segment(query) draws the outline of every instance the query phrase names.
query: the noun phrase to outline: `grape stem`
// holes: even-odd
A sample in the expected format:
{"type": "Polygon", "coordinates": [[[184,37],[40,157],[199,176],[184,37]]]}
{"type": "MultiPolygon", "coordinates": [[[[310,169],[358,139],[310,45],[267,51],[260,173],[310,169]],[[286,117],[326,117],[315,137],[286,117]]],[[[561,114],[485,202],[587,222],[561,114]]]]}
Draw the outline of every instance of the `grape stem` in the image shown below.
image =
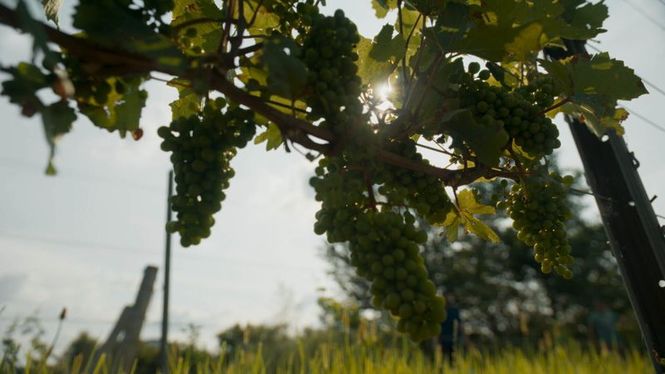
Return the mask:
{"type": "MultiPolygon", "coordinates": [[[[339,141],[329,129],[314,126],[309,122],[286,114],[273,107],[258,97],[251,95],[227,80],[225,69],[193,68],[184,69],[178,66],[161,64],[154,59],[137,53],[100,45],[89,39],[71,35],[40,22],[48,39],[66,50],[68,54],[75,56],[85,61],[98,63],[105,67],[115,68],[117,75],[146,74],[152,72],[158,72],[191,80],[199,79],[203,76],[207,77],[211,88],[218,91],[237,103],[245,106],[277,125],[287,138],[305,147],[323,154],[334,154],[334,145],[339,141]],[[316,142],[311,138],[318,138],[326,143],[316,142]]],[[[408,159],[384,149],[377,149],[376,154],[377,160],[401,168],[421,172],[438,178],[447,186],[458,186],[468,184],[482,177],[502,176],[504,172],[499,172],[482,165],[464,170],[448,170],[408,159]]],[[[0,23],[21,30],[23,27],[16,12],[7,6],[0,4],[0,23]]],[[[437,65],[437,60],[432,68],[437,65]]]]}
{"type": "Polygon", "coordinates": [[[187,28],[187,27],[205,23],[225,23],[230,24],[239,22],[237,19],[231,18],[219,18],[204,17],[200,18],[193,19],[180,23],[176,25],[172,26],[172,33],[175,34],[179,33],[183,29],[187,28]]]}
{"type": "Polygon", "coordinates": [[[251,28],[254,24],[257,18],[260,8],[263,6],[264,0],[260,0],[252,16],[252,17],[248,23],[247,27],[251,28]]]}
{"type": "Polygon", "coordinates": [[[566,104],[567,103],[571,102],[571,101],[570,97],[567,97],[553,105],[548,108],[545,109],[538,114],[539,115],[543,115],[566,104]]]}
{"type": "Polygon", "coordinates": [[[368,194],[369,200],[369,208],[375,211],[377,210],[376,204],[377,205],[376,199],[374,193],[373,184],[369,175],[369,174],[365,168],[363,174],[368,194]]]}

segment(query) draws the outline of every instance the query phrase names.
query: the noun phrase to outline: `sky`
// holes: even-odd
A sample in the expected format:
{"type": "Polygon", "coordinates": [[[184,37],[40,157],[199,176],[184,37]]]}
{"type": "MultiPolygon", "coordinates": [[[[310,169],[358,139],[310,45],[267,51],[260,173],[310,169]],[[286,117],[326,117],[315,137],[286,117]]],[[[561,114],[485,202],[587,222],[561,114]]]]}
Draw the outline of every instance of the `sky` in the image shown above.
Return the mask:
{"type": "MultiPolygon", "coordinates": [[[[39,118],[25,118],[4,97],[0,98],[0,303],[0,335],[17,317],[38,316],[45,329],[44,339],[51,340],[61,308],[66,307],[68,312],[56,353],[84,329],[103,341],[124,306],[133,302],[145,265],[160,267],[142,339],[158,339],[162,297],[164,233],[168,154],[160,150],[156,129],[170,121],[169,102],[176,98],[176,91],[156,81],[146,85],[150,95],[140,123],[145,135],[138,142],[105,132],[81,117],[59,144],[56,162],[59,173],[55,178],[43,175],[48,150],[39,118]]],[[[199,246],[186,249],[179,247],[174,236],[171,286],[171,337],[184,340],[188,323],[201,326],[201,343],[211,348],[216,345],[215,334],[235,323],[267,323],[288,322],[297,328],[317,324],[318,312],[315,299],[323,295],[339,295],[322,258],[323,240],[311,230],[318,205],[307,182],[315,166],[297,153],[286,154],[283,150],[265,152],[263,145],[248,145],[231,164],[237,170],[211,236],[199,246]]],[[[636,73],[659,87],[665,87],[662,63],[665,59],[665,3],[655,0],[607,1],[611,16],[605,25],[607,30],[594,45],[636,69],[636,73]]],[[[657,213],[665,214],[665,174],[663,148],[665,132],[633,116],[626,121],[626,141],[642,165],[639,169],[648,194],[662,196],[653,202],[657,213]]],[[[369,0],[329,0],[328,12],[342,7],[364,35],[371,38],[387,20],[375,20],[369,0]]],[[[29,58],[30,39],[0,25],[0,64],[7,65],[29,58]]],[[[650,89],[653,93],[627,104],[628,108],[665,126],[662,110],[665,96],[650,89]]],[[[558,153],[562,167],[581,170],[580,160],[566,125],[559,121],[563,146],[558,153]]],[[[63,29],[69,29],[73,1],[65,1],[61,14],[63,29]]],[[[591,205],[591,215],[597,215],[595,206],[591,205]]],[[[0,0],[5,5],[14,1],[0,0]]]]}

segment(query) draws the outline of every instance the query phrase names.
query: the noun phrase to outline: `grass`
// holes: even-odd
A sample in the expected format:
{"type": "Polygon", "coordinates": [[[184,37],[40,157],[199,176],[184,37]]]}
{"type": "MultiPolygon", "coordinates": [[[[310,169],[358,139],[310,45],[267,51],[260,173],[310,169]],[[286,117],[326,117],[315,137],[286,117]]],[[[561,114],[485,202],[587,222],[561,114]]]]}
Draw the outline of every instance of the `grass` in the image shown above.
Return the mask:
{"type": "MultiPolygon", "coordinates": [[[[432,357],[408,344],[390,347],[372,343],[322,343],[313,349],[300,343],[295,351],[286,356],[268,362],[260,345],[256,351],[240,351],[231,356],[208,356],[194,362],[185,354],[173,354],[169,370],[174,374],[245,374],[284,373],[311,374],[328,373],[332,374],[417,373],[492,373],[500,374],[527,373],[531,374],[580,373],[645,373],[654,372],[651,364],[643,354],[632,349],[621,355],[614,352],[600,352],[584,349],[576,344],[563,345],[541,352],[507,348],[491,354],[474,349],[457,356],[453,368],[437,353],[432,357]]],[[[76,358],[70,367],[54,367],[28,360],[23,370],[0,366],[0,373],[34,373],[43,374],[70,373],[74,374],[85,373],[101,374],[142,373],[147,371],[135,365],[126,372],[120,371],[110,372],[108,361],[103,356],[96,362],[84,363],[81,357],[76,358]]]]}

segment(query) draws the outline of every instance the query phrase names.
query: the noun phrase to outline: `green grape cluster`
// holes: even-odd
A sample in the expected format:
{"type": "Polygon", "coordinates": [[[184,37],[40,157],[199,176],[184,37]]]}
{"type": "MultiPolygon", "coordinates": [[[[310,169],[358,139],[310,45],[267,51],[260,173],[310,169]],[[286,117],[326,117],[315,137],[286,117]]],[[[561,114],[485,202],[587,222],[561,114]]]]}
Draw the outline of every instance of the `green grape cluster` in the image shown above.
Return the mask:
{"type": "Polygon", "coordinates": [[[205,52],[201,46],[195,44],[196,39],[198,35],[198,30],[194,27],[188,27],[182,33],[178,34],[177,41],[178,45],[180,46],[181,50],[188,54],[195,55],[200,55],[205,52]]]}
{"type": "Polygon", "coordinates": [[[562,144],[558,141],[559,130],[544,113],[544,109],[551,106],[553,89],[551,83],[546,80],[538,80],[536,85],[512,91],[502,86],[492,86],[487,81],[490,76],[489,70],[480,70],[480,65],[476,62],[469,64],[468,73],[462,79],[459,92],[462,107],[470,108],[478,122],[499,132],[502,127],[516,144],[529,154],[539,157],[550,154],[562,144]],[[477,79],[473,78],[476,73],[477,79]]]}
{"type": "Polygon", "coordinates": [[[235,173],[230,164],[231,159],[236,155],[237,149],[245,146],[254,135],[256,126],[253,120],[253,112],[234,106],[228,106],[223,97],[207,102],[201,116],[196,115],[173,120],[169,126],[159,127],[158,134],[163,140],[160,147],[165,151],[170,151],[176,183],[176,194],[170,198],[171,207],[177,214],[176,220],[167,224],[167,231],[172,232],[179,232],[183,247],[199,244],[202,239],[208,237],[215,222],[213,215],[221,209],[221,204],[225,197],[224,190],[229,187],[229,182],[235,173]]]}
{"type": "Polygon", "coordinates": [[[371,282],[372,302],[375,307],[387,310],[399,318],[398,327],[399,331],[407,333],[412,340],[419,341],[438,335],[441,323],[445,317],[445,304],[443,298],[436,295],[435,285],[428,277],[423,258],[419,252],[419,245],[427,241],[427,233],[415,227],[415,217],[407,212],[403,214],[384,206],[378,211],[368,195],[366,180],[362,172],[346,168],[341,160],[328,158],[322,161],[316,171],[318,175],[310,180],[310,184],[315,188],[317,200],[322,201],[322,208],[316,215],[315,232],[320,235],[326,233],[329,243],[349,242],[351,257],[351,264],[355,267],[357,274],[371,282]]]}
{"type": "Polygon", "coordinates": [[[306,64],[308,71],[308,86],[312,89],[306,98],[307,105],[311,108],[310,119],[324,118],[329,126],[334,128],[349,121],[362,113],[362,106],[359,100],[359,96],[361,92],[361,79],[356,75],[358,68],[356,63],[358,56],[354,51],[355,46],[360,40],[356,25],[347,18],[342,10],[337,10],[333,16],[326,16],[319,14],[316,7],[299,4],[298,9],[304,12],[303,17],[311,22],[310,26],[301,30],[302,44],[300,59],[306,64]]]}
{"type": "Polygon", "coordinates": [[[403,215],[392,211],[383,211],[379,212],[370,212],[358,218],[356,225],[356,236],[350,241],[351,264],[356,267],[358,274],[371,281],[372,306],[386,309],[399,318],[398,331],[408,334],[412,340],[419,341],[438,335],[440,331],[440,324],[445,318],[445,303],[443,298],[436,295],[436,288],[433,282],[429,280],[423,257],[419,254],[419,244],[424,244],[427,240],[427,233],[414,227],[415,217],[408,213],[403,215]]]}
{"type": "Polygon", "coordinates": [[[545,176],[529,176],[513,186],[505,204],[500,203],[500,207],[507,207],[507,212],[513,220],[513,226],[517,231],[517,239],[534,248],[534,258],[541,266],[541,272],[550,273],[553,269],[562,277],[568,279],[572,277],[572,273],[568,266],[573,263],[573,258],[570,254],[571,248],[568,242],[565,226],[565,222],[570,218],[571,213],[566,203],[566,185],[571,182],[572,177],[568,176],[563,178],[555,173],[545,176]]]}
{"type": "Polygon", "coordinates": [[[519,94],[528,100],[541,111],[544,111],[549,108],[554,104],[554,85],[555,87],[554,79],[550,76],[538,74],[531,78],[528,85],[521,87],[516,90],[519,94]]]}
{"type": "MultiPolygon", "coordinates": [[[[408,206],[414,209],[421,216],[431,223],[442,223],[453,206],[440,180],[433,176],[420,171],[386,165],[382,165],[376,174],[376,183],[382,184],[377,191],[384,196],[392,206],[408,206]]],[[[398,143],[389,144],[387,149],[409,160],[425,164],[430,164],[417,150],[415,141],[408,139],[398,143]]]]}

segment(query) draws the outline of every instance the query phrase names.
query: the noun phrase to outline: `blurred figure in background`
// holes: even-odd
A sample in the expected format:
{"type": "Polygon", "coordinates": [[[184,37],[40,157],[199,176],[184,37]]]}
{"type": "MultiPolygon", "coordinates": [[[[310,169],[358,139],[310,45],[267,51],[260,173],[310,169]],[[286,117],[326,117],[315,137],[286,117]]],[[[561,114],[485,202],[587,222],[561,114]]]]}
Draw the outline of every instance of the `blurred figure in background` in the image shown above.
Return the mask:
{"type": "Polygon", "coordinates": [[[594,308],[590,313],[588,319],[588,327],[589,337],[600,351],[605,352],[619,348],[619,340],[616,326],[619,318],[618,314],[613,311],[602,301],[596,300],[594,303],[594,308]]]}
{"type": "Polygon", "coordinates": [[[453,294],[449,293],[446,296],[446,319],[442,322],[441,329],[441,333],[439,337],[439,341],[444,357],[449,361],[450,365],[454,365],[454,353],[461,344],[463,337],[462,322],[460,316],[460,310],[453,294]]]}

